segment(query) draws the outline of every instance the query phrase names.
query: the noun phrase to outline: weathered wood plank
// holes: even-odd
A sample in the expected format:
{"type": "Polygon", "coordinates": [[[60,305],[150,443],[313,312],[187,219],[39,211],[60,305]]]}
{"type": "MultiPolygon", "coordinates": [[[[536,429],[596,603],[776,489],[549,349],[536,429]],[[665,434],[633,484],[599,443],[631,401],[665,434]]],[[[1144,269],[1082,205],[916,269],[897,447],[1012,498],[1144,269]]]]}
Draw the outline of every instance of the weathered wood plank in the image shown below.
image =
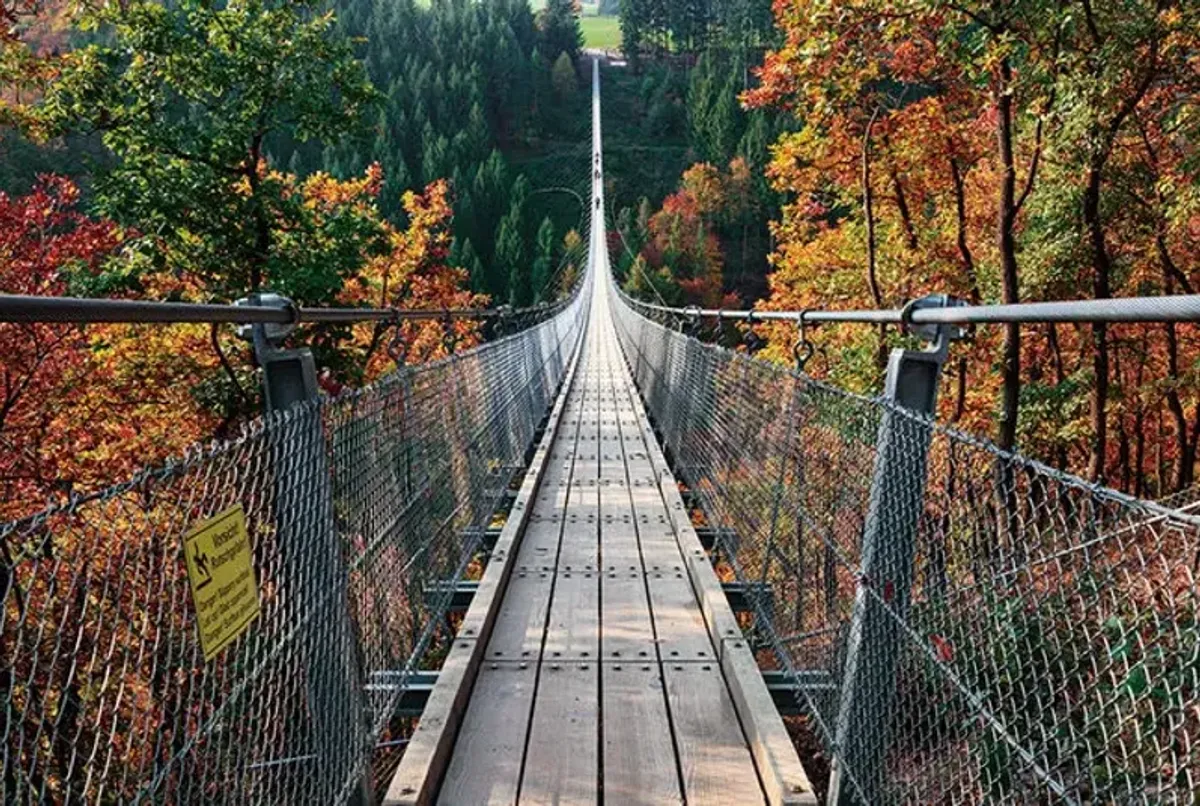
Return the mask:
{"type": "Polygon", "coordinates": [[[817,800],[811,784],[799,761],[797,754],[747,643],[739,638],[725,640],[720,662],[737,711],[742,717],[742,724],[763,783],[769,806],[816,806],[817,800]]]}
{"type": "Polygon", "coordinates": [[[603,668],[602,701],[604,743],[604,789],[606,802],[631,806],[658,806],[682,803],[679,777],[668,717],[662,678],[657,663],[604,663],[603,668]]]}
{"type": "Polygon", "coordinates": [[[488,661],[527,660],[536,661],[540,652],[553,585],[553,572],[551,568],[532,568],[518,567],[513,573],[494,625],[491,637],[487,645],[485,656],[488,661]]]}
{"type": "Polygon", "coordinates": [[[535,687],[536,663],[499,663],[485,662],[481,667],[437,802],[446,806],[509,806],[516,803],[535,687]]]}
{"type": "Polygon", "coordinates": [[[558,663],[549,661],[542,664],[519,799],[521,806],[590,806],[598,802],[599,762],[599,663],[558,663]]]}
{"type": "Polygon", "coordinates": [[[763,792],[733,704],[720,671],[714,663],[665,663],[666,689],[686,798],[690,806],[764,803],[763,792]]]}
{"type": "Polygon", "coordinates": [[[564,525],[563,535],[558,562],[559,568],[565,570],[596,569],[599,563],[599,545],[598,524],[590,522],[586,518],[581,522],[569,522],[564,525]]]}
{"type": "Polygon", "coordinates": [[[414,806],[431,802],[442,772],[448,765],[454,744],[455,731],[466,710],[471,690],[469,679],[474,677],[482,655],[476,651],[476,641],[456,640],[441,669],[438,679],[397,772],[389,786],[384,799],[385,806],[414,806]]]}
{"type": "Polygon", "coordinates": [[[627,572],[606,572],[601,581],[602,616],[601,623],[601,651],[604,661],[646,660],[655,658],[654,635],[644,580],[641,571],[627,572]]]}
{"type": "Polygon", "coordinates": [[[593,569],[583,570],[569,570],[561,564],[557,576],[551,604],[550,618],[545,637],[542,657],[545,662],[577,661],[595,662],[599,659],[600,623],[600,574],[593,569]]]}
{"type": "Polygon", "coordinates": [[[648,571],[647,576],[652,616],[663,662],[686,660],[716,661],[716,654],[700,608],[685,573],[681,570],[648,571]]]}
{"type": "Polygon", "coordinates": [[[423,806],[430,803],[452,759],[456,738],[485,649],[484,642],[490,638],[515,562],[514,551],[532,517],[533,499],[550,463],[549,456],[555,444],[575,437],[572,428],[578,419],[564,415],[581,366],[582,349],[576,351],[565,374],[562,392],[552,408],[545,431],[536,449],[512,510],[502,530],[478,590],[460,628],[464,639],[455,641],[420,722],[384,797],[384,806],[423,806]]]}
{"type": "Polygon", "coordinates": [[[518,564],[531,565],[537,565],[552,563],[557,552],[561,530],[561,524],[541,519],[541,514],[546,509],[539,507],[534,510],[539,516],[539,520],[534,520],[527,526],[517,553],[518,564]]]}
{"type": "Polygon", "coordinates": [[[722,669],[764,788],[770,806],[789,806],[815,803],[811,785],[753,658],[742,637],[740,627],[731,611],[718,579],[691,523],[676,482],[646,425],[647,448],[652,461],[658,467],[659,489],[689,578],[698,597],[710,637],[719,644],[722,669]]]}

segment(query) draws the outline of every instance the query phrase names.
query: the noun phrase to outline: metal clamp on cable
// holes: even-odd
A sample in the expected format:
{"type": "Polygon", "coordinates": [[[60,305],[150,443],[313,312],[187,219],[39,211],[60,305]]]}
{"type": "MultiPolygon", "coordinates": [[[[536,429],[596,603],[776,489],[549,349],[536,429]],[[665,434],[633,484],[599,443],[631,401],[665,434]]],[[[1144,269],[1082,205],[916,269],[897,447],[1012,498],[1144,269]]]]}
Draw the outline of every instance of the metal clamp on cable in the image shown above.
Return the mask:
{"type": "Polygon", "coordinates": [[[716,313],[712,332],[710,336],[714,344],[720,346],[723,324],[724,313],[723,309],[719,309],[716,313]]]}
{"type": "Polygon", "coordinates": [[[291,299],[278,294],[267,292],[253,294],[235,301],[233,305],[241,307],[266,307],[282,309],[288,312],[290,321],[283,323],[238,324],[236,332],[239,337],[248,341],[254,341],[256,332],[260,332],[269,345],[277,346],[294,331],[300,320],[300,309],[291,299]]]}
{"type": "Polygon", "coordinates": [[[285,323],[260,323],[238,326],[238,336],[253,341],[255,358],[261,370],[267,410],[282,410],[304,400],[315,399],[319,395],[314,360],[310,351],[305,348],[282,350],[278,347],[294,330],[300,319],[300,310],[291,299],[273,293],[256,293],[248,297],[237,300],[234,305],[243,306],[283,308],[289,312],[289,321],[285,323]]]}
{"type": "Polygon", "coordinates": [[[926,352],[939,352],[943,361],[950,342],[964,339],[966,330],[962,326],[951,324],[928,323],[926,324],[914,323],[913,316],[917,311],[934,308],[966,307],[968,303],[964,300],[945,294],[934,294],[908,301],[901,310],[900,315],[902,332],[931,343],[926,352]]]}
{"type": "Polygon", "coordinates": [[[762,349],[766,343],[764,339],[758,335],[755,329],[755,312],[751,310],[746,315],[747,329],[743,338],[748,353],[752,355],[762,349]]]}
{"type": "Polygon", "coordinates": [[[797,320],[798,330],[797,339],[793,348],[793,353],[796,363],[796,372],[804,373],[807,362],[812,358],[815,351],[815,345],[808,337],[806,329],[806,317],[809,311],[805,309],[800,312],[797,320]]]}
{"type": "Polygon", "coordinates": [[[457,344],[457,335],[454,326],[453,316],[448,311],[445,317],[445,328],[443,331],[443,345],[446,351],[447,355],[453,357],[457,344]]]}
{"type": "Polygon", "coordinates": [[[493,329],[493,334],[495,338],[501,338],[511,332],[510,327],[513,310],[512,305],[502,305],[497,308],[495,323],[493,329]]]}
{"type": "Polygon", "coordinates": [[[960,307],[966,305],[965,301],[943,294],[936,294],[913,300],[906,304],[901,313],[901,324],[903,331],[928,342],[928,346],[921,350],[895,349],[890,353],[884,395],[907,408],[927,414],[933,413],[941,368],[948,355],[949,342],[963,338],[963,328],[957,325],[936,323],[926,324],[914,323],[914,315],[922,309],[960,307]]]}
{"type": "Polygon", "coordinates": [[[393,329],[392,336],[386,349],[387,354],[395,363],[398,368],[406,363],[407,353],[407,345],[403,338],[402,320],[397,309],[393,307],[390,322],[393,329]]]}

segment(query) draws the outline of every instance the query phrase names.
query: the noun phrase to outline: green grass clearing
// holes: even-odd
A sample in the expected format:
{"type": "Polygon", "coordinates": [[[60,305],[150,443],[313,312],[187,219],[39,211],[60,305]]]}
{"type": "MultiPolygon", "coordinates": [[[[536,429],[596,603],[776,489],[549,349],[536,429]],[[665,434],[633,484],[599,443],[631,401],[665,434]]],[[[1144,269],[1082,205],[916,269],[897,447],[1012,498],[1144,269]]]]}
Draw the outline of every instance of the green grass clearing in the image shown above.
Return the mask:
{"type": "MultiPolygon", "coordinates": [[[[619,49],[621,37],[619,19],[615,16],[598,16],[599,5],[595,3],[581,3],[580,23],[584,38],[584,46],[588,48],[609,49],[619,49]]],[[[545,6],[545,0],[529,0],[530,7],[535,14],[545,6]]],[[[418,5],[428,8],[431,0],[417,0],[418,5]]]]}
{"type": "Polygon", "coordinates": [[[621,43],[621,31],[618,17],[606,16],[595,16],[584,14],[579,21],[584,37],[584,45],[588,48],[613,49],[619,48],[621,43]]]}

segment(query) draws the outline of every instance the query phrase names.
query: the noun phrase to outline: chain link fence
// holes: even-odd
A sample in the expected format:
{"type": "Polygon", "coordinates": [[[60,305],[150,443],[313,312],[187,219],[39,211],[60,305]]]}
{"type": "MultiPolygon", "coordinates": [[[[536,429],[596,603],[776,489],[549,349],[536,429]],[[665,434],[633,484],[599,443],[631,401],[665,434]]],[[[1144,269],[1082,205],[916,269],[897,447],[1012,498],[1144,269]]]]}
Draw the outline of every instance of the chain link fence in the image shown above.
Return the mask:
{"type": "Polygon", "coordinates": [[[754,627],[762,664],[788,672],[800,685],[800,706],[841,781],[841,802],[881,804],[1042,803],[1191,804],[1200,802],[1200,633],[1197,622],[1200,519],[1080,480],[930,421],[881,399],[852,395],[784,367],[708,345],[640,315],[624,297],[613,304],[622,349],[677,469],[716,535],[718,564],[756,593],[754,627]]]}
{"type": "Polygon", "coordinates": [[[426,659],[450,602],[451,590],[441,582],[462,576],[551,404],[582,331],[587,302],[578,294],[564,310],[544,323],[435,363],[404,368],[362,391],[303,404],[255,421],[234,441],[202,448],[130,481],[0,528],[0,619],[0,693],[4,803],[342,803],[372,788],[372,774],[395,762],[405,742],[394,715],[409,678],[426,659]],[[206,663],[199,638],[182,538],[195,524],[237,505],[245,512],[261,613],[242,635],[206,663]]]}

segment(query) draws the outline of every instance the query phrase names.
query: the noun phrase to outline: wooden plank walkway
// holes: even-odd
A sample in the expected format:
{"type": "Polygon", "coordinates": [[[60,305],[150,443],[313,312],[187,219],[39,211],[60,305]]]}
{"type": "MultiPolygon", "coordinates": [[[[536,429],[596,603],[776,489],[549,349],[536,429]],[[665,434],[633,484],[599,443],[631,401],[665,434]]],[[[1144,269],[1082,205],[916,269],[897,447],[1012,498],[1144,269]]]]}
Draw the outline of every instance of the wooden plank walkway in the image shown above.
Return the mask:
{"type": "Polygon", "coordinates": [[[593,107],[596,174],[588,282],[592,284],[587,332],[541,443],[424,714],[385,799],[386,806],[582,804],[813,804],[811,789],[712,568],[691,525],[620,350],[611,313],[599,149],[599,79],[593,71],[593,107]]]}
{"type": "Polygon", "coordinates": [[[763,791],[670,521],[645,441],[645,418],[618,348],[604,292],[596,293],[583,359],[564,407],[564,423],[551,447],[550,458],[514,566],[439,795],[440,804],[595,804],[603,791],[607,801],[621,803],[751,804],[764,802],[763,791]]]}

